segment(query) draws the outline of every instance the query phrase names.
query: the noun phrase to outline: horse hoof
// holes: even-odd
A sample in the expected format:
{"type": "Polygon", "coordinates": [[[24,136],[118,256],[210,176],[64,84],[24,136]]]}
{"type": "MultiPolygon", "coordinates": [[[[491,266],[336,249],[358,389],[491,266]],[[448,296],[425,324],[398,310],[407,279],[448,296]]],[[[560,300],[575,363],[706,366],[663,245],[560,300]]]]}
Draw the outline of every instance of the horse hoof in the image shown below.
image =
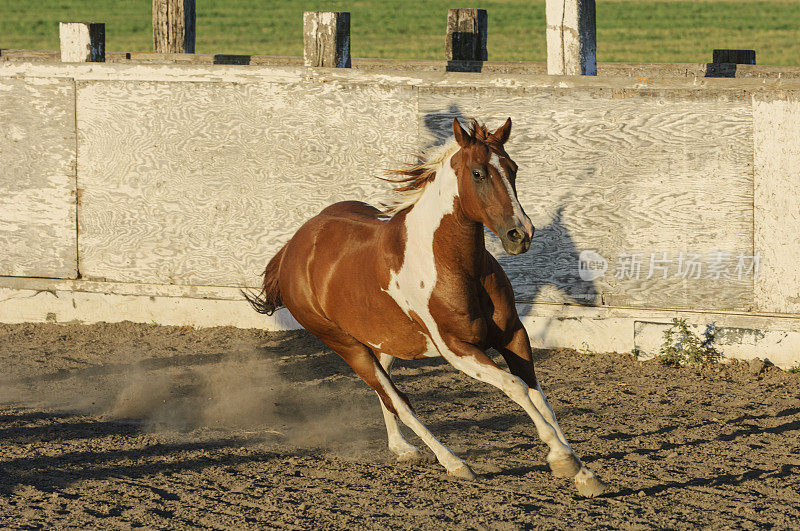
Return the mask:
{"type": "Polygon", "coordinates": [[[608,491],[609,489],[608,485],[595,476],[593,475],[585,478],[580,478],[576,477],[575,482],[579,495],[589,498],[600,496],[608,491]]]}
{"type": "Polygon", "coordinates": [[[476,475],[468,465],[465,464],[460,467],[456,469],[448,471],[448,475],[458,478],[472,481],[476,479],[476,475]]]}
{"type": "Polygon", "coordinates": [[[397,455],[397,461],[400,463],[417,464],[430,462],[430,458],[428,456],[417,450],[406,452],[397,455]]]}
{"type": "Polygon", "coordinates": [[[570,454],[569,456],[560,459],[548,460],[548,463],[552,473],[555,477],[564,478],[569,478],[574,477],[580,471],[581,467],[580,462],[574,454],[570,454]]]}

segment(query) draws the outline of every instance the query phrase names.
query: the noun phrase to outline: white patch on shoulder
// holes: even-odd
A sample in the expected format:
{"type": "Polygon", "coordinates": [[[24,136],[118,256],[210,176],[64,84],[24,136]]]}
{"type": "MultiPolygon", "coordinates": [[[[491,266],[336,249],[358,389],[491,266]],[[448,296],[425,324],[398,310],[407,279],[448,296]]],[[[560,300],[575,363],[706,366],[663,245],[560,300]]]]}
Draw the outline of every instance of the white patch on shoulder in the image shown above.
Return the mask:
{"type": "Polygon", "coordinates": [[[440,337],[437,325],[430,314],[429,303],[437,278],[433,246],[434,235],[444,216],[453,212],[455,199],[458,194],[458,183],[457,178],[450,164],[452,155],[445,159],[436,174],[436,178],[425,187],[424,191],[405,218],[406,236],[406,243],[403,263],[399,271],[391,271],[389,284],[386,291],[410,318],[412,311],[418,315],[428,330],[428,356],[433,352],[439,353],[444,344],[440,337]]]}
{"type": "Polygon", "coordinates": [[[391,218],[391,216],[387,215],[378,215],[377,217],[378,221],[385,222],[390,220],[391,218]]]}

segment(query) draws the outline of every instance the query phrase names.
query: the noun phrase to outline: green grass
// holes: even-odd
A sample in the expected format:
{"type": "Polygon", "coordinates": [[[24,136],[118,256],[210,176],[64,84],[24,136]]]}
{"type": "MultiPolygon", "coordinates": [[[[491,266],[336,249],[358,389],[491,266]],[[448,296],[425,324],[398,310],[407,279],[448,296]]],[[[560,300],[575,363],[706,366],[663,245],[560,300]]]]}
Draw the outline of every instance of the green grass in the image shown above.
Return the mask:
{"type": "MultiPolygon", "coordinates": [[[[444,53],[443,38],[447,8],[465,5],[486,8],[489,14],[489,59],[544,61],[546,56],[544,0],[500,0],[462,3],[452,1],[372,0],[334,1],[198,0],[197,52],[202,53],[230,53],[302,56],[301,20],[303,10],[345,10],[351,12],[352,52],[354,57],[441,59],[444,53]]],[[[795,0],[726,0],[703,1],[679,0],[597,0],[598,20],[598,60],[616,62],[709,62],[714,48],[744,48],[756,50],[758,64],[800,65],[800,4],[795,0]]],[[[93,21],[106,23],[108,51],[152,51],[151,0],[112,1],[108,0],[0,0],[0,48],[58,49],[58,21],[93,21]]]]}

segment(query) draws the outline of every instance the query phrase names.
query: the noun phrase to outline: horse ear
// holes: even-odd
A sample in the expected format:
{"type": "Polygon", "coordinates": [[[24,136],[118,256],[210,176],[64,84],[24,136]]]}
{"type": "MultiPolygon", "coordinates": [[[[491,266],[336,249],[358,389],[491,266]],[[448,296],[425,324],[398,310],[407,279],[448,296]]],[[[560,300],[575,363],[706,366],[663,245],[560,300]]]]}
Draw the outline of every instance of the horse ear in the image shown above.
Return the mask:
{"type": "Polygon", "coordinates": [[[468,146],[472,141],[471,137],[462,127],[459,122],[457,118],[454,118],[452,126],[454,136],[457,142],[462,148],[468,146]]]}
{"type": "Polygon", "coordinates": [[[500,144],[505,144],[508,139],[510,135],[512,123],[510,116],[506,122],[491,135],[494,140],[500,144]]]}

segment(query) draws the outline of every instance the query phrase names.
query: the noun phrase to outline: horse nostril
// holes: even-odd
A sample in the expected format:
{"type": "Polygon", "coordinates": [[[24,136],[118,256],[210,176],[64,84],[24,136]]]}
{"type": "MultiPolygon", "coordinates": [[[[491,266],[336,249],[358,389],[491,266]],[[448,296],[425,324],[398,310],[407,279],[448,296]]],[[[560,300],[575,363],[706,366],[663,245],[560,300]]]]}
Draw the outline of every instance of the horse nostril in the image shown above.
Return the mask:
{"type": "Polygon", "coordinates": [[[522,233],[516,229],[513,229],[508,231],[507,235],[510,240],[514,242],[517,242],[522,241],[523,237],[522,233]]]}

